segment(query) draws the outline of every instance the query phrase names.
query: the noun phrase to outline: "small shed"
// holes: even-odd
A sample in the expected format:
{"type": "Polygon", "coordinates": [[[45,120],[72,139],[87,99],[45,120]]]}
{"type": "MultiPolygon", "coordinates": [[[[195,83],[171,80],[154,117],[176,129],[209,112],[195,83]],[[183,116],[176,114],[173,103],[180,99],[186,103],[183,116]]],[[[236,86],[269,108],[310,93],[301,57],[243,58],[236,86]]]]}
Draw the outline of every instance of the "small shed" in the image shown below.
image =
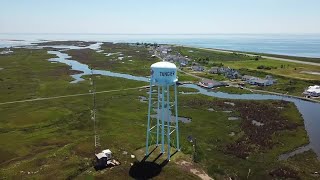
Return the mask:
{"type": "Polygon", "coordinates": [[[97,154],[95,154],[97,165],[96,163],[96,168],[101,169],[107,166],[108,164],[108,160],[109,162],[112,158],[112,151],[111,153],[110,149],[105,149],[107,150],[104,150],[101,152],[97,154]]]}

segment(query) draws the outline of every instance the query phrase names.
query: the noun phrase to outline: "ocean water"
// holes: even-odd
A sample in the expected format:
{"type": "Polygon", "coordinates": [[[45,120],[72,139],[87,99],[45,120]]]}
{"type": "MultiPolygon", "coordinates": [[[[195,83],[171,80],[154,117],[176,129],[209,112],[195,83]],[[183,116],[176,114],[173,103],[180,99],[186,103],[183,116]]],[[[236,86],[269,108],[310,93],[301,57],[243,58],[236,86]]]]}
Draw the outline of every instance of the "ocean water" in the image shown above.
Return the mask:
{"type": "Polygon", "coordinates": [[[23,45],[41,40],[73,40],[96,41],[119,42],[130,42],[164,43],[184,45],[198,47],[223,49],[265,53],[286,55],[308,57],[320,57],[320,34],[302,34],[298,35],[280,34],[223,34],[201,35],[141,35],[119,34],[0,34],[0,47],[11,46],[19,44],[23,45]],[[9,40],[25,40],[23,41],[7,41],[9,40]]]}

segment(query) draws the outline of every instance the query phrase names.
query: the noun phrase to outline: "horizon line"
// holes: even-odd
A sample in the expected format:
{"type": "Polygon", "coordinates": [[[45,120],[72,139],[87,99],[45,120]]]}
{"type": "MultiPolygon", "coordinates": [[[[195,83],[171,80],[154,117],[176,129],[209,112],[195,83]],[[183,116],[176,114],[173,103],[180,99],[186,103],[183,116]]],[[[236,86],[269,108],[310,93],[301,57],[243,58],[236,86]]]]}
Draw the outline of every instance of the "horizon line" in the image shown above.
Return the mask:
{"type": "Polygon", "coordinates": [[[320,31],[319,33],[240,33],[242,32],[238,33],[31,33],[17,32],[19,33],[11,32],[0,32],[0,34],[9,34],[15,35],[19,34],[30,35],[49,34],[55,34],[82,35],[320,35],[320,31]]]}

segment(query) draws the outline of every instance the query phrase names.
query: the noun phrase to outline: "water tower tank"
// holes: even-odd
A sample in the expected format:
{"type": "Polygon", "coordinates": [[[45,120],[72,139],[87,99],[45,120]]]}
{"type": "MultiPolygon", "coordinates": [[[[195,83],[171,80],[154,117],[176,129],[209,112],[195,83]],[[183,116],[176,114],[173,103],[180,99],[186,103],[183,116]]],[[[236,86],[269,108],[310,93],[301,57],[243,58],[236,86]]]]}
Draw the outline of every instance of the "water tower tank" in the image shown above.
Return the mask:
{"type": "Polygon", "coordinates": [[[158,62],[151,65],[151,80],[157,84],[162,85],[170,85],[174,84],[178,81],[177,78],[177,68],[175,64],[168,62],[164,62],[158,62]]]}

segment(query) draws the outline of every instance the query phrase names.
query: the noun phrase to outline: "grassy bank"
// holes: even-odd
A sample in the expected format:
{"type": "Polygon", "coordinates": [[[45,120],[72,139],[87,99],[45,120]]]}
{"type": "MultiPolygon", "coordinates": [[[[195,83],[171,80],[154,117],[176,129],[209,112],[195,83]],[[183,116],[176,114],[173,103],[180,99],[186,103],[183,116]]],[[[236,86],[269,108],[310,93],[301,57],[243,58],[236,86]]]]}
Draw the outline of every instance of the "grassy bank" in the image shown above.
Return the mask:
{"type": "Polygon", "coordinates": [[[252,92],[244,89],[242,89],[235,87],[227,86],[229,87],[222,87],[214,88],[214,91],[225,92],[225,93],[234,94],[252,94],[252,92]]]}

